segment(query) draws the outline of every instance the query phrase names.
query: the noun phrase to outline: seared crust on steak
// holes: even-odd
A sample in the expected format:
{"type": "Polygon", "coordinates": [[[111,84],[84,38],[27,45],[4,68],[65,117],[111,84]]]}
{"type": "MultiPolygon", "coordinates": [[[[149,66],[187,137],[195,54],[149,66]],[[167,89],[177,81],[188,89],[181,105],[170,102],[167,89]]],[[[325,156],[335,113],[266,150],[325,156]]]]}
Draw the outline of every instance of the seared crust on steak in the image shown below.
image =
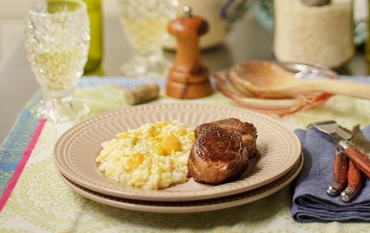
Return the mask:
{"type": "Polygon", "coordinates": [[[248,158],[255,156],[257,152],[256,143],[257,135],[257,131],[253,124],[243,122],[235,118],[228,118],[226,119],[200,125],[195,128],[195,132],[196,140],[190,152],[188,163],[189,175],[195,180],[199,182],[211,184],[218,184],[237,179],[245,172],[248,167],[248,158]]]}
{"type": "Polygon", "coordinates": [[[205,130],[209,130],[212,128],[223,128],[227,130],[236,131],[240,132],[242,135],[242,139],[245,147],[247,148],[248,152],[248,157],[251,158],[255,157],[258,153],[256,144],[257,136],[257,130],[254,126],[253,124],[247,122],[243,122],[238,119],[234,118],[227,118],[225,119],[216,121],[208,123],[205,123],[198,126],[197,126],[194,131],[196,139],[200,133],[205,130]]]}

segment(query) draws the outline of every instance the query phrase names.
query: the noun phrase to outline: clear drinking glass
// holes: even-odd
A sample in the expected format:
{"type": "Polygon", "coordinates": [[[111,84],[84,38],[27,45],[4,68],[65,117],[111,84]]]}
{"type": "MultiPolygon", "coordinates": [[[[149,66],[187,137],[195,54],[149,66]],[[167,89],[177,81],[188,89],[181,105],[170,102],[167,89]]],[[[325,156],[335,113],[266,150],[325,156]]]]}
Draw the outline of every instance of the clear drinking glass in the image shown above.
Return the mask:
{"type": "Polygon", "coordinates": [[[120,19],[125,33],[134,50],[134,54],[132,58],[126,62],[121,67],[121,73],[126,76],[134,77],[139,76],[160,77],[166,75],[171,64],[164,56],[162,48],[163,39],[167,26],[172,14],[174,14],[174,0],[118,0],[120,11],[120,19]]]}
{"type": "Polygon", "coordinates": [[[89,108],[82,102],[74,96],[74,89],[76,84],[83,73],[84,65],[86,64],[90,37],[89,21],[87,13],[87,8],[84,2],[77,0],[44,0],[33,3],[29,6],[26,17],[25,44],[28,59],[31,65],[32,70],[41,86],[43,94],[43,99],[35,106],[31,109],[31,113],[38,119],[43,119],[45,118],[54,122],[76,121],[83,115],[89,113],[89,108]]]}

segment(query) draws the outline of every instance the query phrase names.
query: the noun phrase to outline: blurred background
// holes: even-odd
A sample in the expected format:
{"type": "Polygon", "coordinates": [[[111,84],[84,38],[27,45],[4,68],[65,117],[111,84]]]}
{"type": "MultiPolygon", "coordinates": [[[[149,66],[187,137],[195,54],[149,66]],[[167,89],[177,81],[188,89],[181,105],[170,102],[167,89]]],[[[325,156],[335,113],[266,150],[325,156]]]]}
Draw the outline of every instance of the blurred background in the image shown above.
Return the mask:
{"type": "MultiPolygon", "coordinates": [[[[7,50],[11,48],[12,44],[20,33],[23,33],[24,23],[24,16],[26,12],[27,7],[32,0],[12,0],[11,2],[7,1],[0,1],[0,59],[5,55],[7,50]]],[[[117,10],[117,5],[116,0],[102,0],[103,7],[102,5],[104,17],[113,18],[119,23],[119,20],[117,10]]]]}
{"type": "MultiPolygon", "coordinates": [[[[258,2],[257,7],[255,7],[243,15],[241,19],[234,23],[232,28],[227,36],[225,46],[220,46],[203,52],[203,54],[211,63],[211,71],[214,71],[213,66],[217,67],[217,69],[225,68],[233,63],[250,59],[273,59],[272,42],[273,23],[271,9],[273,0],[247,0],[243,2],[258,2]],[[215,60],[215,53],[220,54],[224,57],[222,64],[215,60]],[[232,56],[233,60],[227,63],[226,56],[232,56]],[[251,44],[254,46],[245,46],[245,44],[251,44]],[[239,49],[242,45],[243,50],[239,49]]],[[[113,47],[114,45],[127,43],[125,36],[120,24],[117,6],[117,0],[102,0],[103,22],[103,35],[105,38],[105,45],[104,52],[109,55],[114,54],[115,58],[110,60],[105,63],[106,75],[119,75],[117,67],[130,56],[130,48],[125,49],[113,47]],[[114,36],[109,36],[113,34],[109,34],[114,32],[114,36]]],[[[0,67],[2,58],[11,52],[13,47],[20,43],[20,34],[23,33],[24,23],[23,19],[28,5],[32,0],[12,0],[11,2],[3,0],[0,3],[0,67]]],[[[367,0],[353,0],[354,19],[354,23],[356,31],[354,40],[360,54],[363,50],[363,44],[367,37],[367,25],[368,9],[367,0]]],[[[348,65],[352,75],[370,73],[369,65],[365,64],[362,56],[352,58],[353,62],[348,65]],[[357,66],[352,69],[352,63],[357,66]]],[[[173,58],[173,53],[166,53],[166,57],[173,58]]],[[[347,74],[347,70],[340,73],[347,74]]],[[[112,56],[105,56],[108,59],[112,56]]]]}

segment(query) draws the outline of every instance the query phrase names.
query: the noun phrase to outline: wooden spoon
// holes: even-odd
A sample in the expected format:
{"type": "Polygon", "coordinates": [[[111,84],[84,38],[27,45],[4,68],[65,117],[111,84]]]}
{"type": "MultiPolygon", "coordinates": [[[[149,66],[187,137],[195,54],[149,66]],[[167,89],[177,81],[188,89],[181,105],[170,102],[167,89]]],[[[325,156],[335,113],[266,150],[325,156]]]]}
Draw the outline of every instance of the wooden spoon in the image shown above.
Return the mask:
{"type": "Polygon", "coordinates": [[[246,90],[259,98],[272,98],[276,99],[283,98],[293,98],[304,95],[311,95],[320,92],[325,92],[335,94],[340,94],[362,98],[366,99],[370,99],[370,84],[348,81],[331,79],[319,78],[301,79],[295,76],[296,75],[274,62],[260,61],[251,61],[245,63],[234,65],[230,70],[230,74],[234,81],[246,90]]]}

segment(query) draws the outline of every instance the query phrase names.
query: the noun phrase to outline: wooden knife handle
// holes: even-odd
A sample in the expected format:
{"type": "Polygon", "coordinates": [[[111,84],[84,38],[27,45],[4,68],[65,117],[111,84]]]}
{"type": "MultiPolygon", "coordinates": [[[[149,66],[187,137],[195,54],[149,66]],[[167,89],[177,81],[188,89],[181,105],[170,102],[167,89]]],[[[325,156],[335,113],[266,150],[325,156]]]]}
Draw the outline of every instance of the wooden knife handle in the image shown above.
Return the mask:
{"type": "Polygon", "coordinates": [[[339,195],[339,193],[343,191],[347,184],[348,163],[348,159],[344,152],[337,152],[335,155],[333,170],[333,183],[328,187],[327,192],[328,195],[333,196],[339,195]]]}
{"type": "Polygon", "coordinates": [[[368,177],[370,177],[370,159],[364,154],[356,148],[348,141],[341,140],[339,144],[345,151],[348,156],[353,162],[357,167],[359,169],[368,177]]]}
{"type": "Polygon", "coordinates": [[[349,162],[349,166],[347,179],[348,181],[347,186],[340,196],[342,201],[344,202],[348,202],[357,194],[360,189],[362,185],[362,173],[353,162],[351,159],[349,162]]]}

